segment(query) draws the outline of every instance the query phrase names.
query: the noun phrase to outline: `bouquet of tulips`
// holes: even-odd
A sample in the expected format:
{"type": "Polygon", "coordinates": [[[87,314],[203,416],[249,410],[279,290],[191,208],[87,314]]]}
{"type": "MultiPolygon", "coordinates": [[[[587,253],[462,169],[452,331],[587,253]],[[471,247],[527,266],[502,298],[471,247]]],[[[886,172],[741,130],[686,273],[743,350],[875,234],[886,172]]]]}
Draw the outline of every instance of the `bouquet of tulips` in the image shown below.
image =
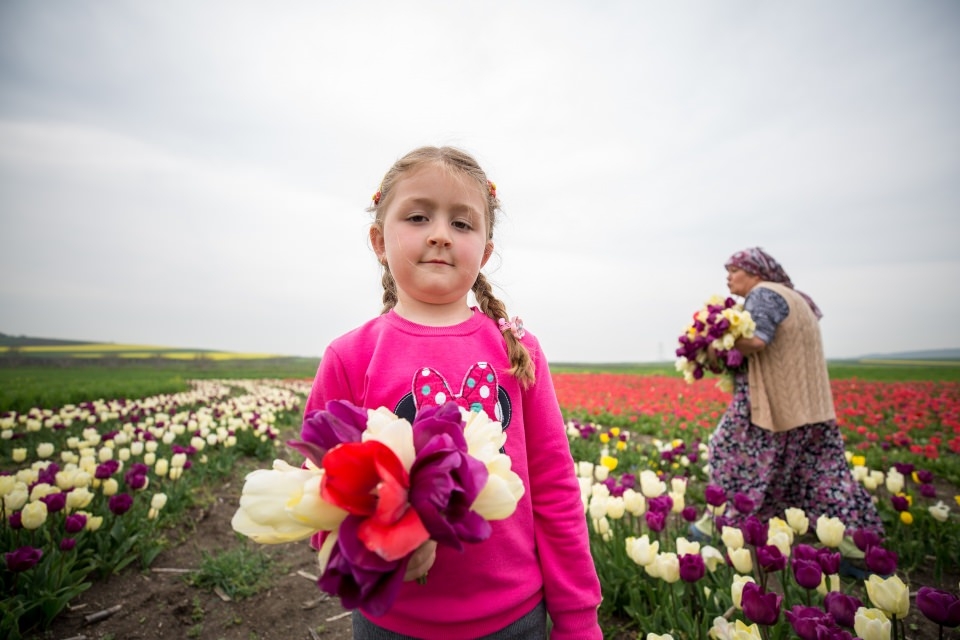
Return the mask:
{"type": "Polygon", "coordinates": [[[729,297],[712,296],[693,316],[692,322],[679,337],[679,346],[676,351],[676,369],[681,372],[688,384],[702,378],[706,371],[722,376],[717,385],[726,390],[732,390],[732,374],[742,366],[745,357],[734,346],[736,339],[743,337],[748,338],[754,335],[755,323],[750,315],[740,303],[729,297]],[[714,357],[710,357],[709,350],[712,346],[714,357]]]}
{"type": "Polygon", "coordinates": [[[462,551],[464,543],[482,542],[491,535],[490,521],[510,517],[525,489],[502,450],[506,437],[500,423],[489,419],[484,412],[469,412],[453,402],[421,409],[412,424],[384,408],[365,410],[343,401],[332,401],[324,409],[306,414],[301,440],[287,443],[307,457],[302,469],[276,459],[271,470],[256,470],[246,477],[238,509],[232,521],[233,529],[257,542],[271,545],[316,537],[321,575],[317,584],[322,591],[339,597],[347,609],[361,607],[373,615],[382,615],[390,608],[400,589],[410,557],[428,539],[462,551]]]}

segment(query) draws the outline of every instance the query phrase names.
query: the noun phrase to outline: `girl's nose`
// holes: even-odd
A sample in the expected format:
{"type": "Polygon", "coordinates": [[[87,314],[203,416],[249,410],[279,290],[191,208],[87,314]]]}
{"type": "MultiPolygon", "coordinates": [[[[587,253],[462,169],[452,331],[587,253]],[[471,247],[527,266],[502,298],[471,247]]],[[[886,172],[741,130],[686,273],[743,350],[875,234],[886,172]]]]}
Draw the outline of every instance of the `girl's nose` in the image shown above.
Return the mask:
{"type": "Polygon", "coordinates": [[[428,243],[432,246],[447,246],[451,244],[451,237],[448,226],[442,223],[438,223],[431,226],[428,238],[428,243]]]}

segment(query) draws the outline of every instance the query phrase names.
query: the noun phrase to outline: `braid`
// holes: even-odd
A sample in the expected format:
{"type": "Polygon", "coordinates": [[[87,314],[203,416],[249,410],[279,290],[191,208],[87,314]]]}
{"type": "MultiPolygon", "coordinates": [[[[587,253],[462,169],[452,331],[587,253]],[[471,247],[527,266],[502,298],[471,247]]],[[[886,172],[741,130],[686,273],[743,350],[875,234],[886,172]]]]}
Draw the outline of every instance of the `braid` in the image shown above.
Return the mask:
{"type": "MultiPolygon", "coordinates": [[[[512,366],[509,373],[515,377],[525,389],[535,382],[535,366],[526,347],[518,340],[512,331],[506,331],[504,334],[507,346],[509,360],[512,366]]],[[[485,315],[496,321],[500,319],[509,320],[504,304],[493,295],[492,288],[483,274],[479,273],[472,289],[475,295],[479,306],[485,315]]]]}
{"type": "Polygon", "coordinates": [[[384,263],[384,272],[382,278],[382,284],[384,291],[382,297],[383,307],[380,314],[387,313],[390,309],[394,308],[398,300],[396,283],[389,269],[389,266],[384,263]]]}

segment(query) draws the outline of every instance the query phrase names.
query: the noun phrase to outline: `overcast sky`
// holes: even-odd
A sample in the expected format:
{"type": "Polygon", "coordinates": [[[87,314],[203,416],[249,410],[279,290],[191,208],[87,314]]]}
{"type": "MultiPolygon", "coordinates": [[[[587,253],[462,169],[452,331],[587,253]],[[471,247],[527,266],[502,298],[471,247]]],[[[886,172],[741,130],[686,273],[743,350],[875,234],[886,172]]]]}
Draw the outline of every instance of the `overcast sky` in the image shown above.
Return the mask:
{"type": "Polygon", "coordinates": [[[330,340],[376,315],[380,308],[379,268],[367,240],[369,198],[394,160],[416,146],[450,144],[472,152],[495,182],[506,212],[495,232],[496,254],[485,269],[511,314],[521,315],[553,361],[642,361],[672,359],[678,334],[707,296],[726,293],[724,261],[736,250],[759,244],[782,262],[796,285],[819,303],[828,358],[960,346],[960,15],[955,0],[728,1],[370,2],[121,2],[4,0],[0,5],[0,333],[318,357],[330,340]]]}

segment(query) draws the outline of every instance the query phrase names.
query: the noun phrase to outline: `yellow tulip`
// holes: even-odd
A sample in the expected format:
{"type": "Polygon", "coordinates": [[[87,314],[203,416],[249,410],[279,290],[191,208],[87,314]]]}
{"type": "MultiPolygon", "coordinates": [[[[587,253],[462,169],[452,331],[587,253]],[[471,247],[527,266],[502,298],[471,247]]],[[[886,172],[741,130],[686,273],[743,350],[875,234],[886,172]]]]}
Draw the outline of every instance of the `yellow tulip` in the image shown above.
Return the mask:
{"type": "Polygon", "coordinates": [[[845,532],[845,525],[839,518],[822,515],[817,519],[816,532],[817,536],[821,543],[828,547],[834,548],[839,547],[845,532]]]}
{"type": "Polygon", "coordinates": [[[72,511],[78,509],[82,509],[88,506],[94,497],[94,494],[85,487],[78,487],[66,494],[66,506],[68,511],[72,511]]]}
{"type": "Polygon", "coordinates": [[[659,550],[659,541],[650,542],[648,534],[646,534],[638,538],[631,536],[626,539],[625,543],[627,556],[638,565],[643,566],[649,565],[655,560],[659,550]]]}
{"type": "Polygon", "coordinates": [[[901,522],[905,525],[910,525],[913,523],[914,519],[912,515],[909,511],[900,512],[900,518],[901,522]]]}
{"type": "Polygon", "coordinates": [[[43,502],[39,500],[27,503],[21,511],[21,522],[24,529],[33,530],[37,529],[45,523],[47,519],[48,512],[47,505],[43,502]]]}
{"type": "Polygon", "coordinates": [[[938,501],[935,505],[929,507],[928,510],[932,517],[939,522],[946,522],[949,517],[949,509],[942,501],[938,501]]]}
{"type": "Polygon", "coordinates": [[[785,511],[786,520],[789,525],[796,534],[801,536],[807,533],[809,526],[809,520],[804,511],[798,508],[787,508],[785,511]]]}
{"type": "Polygon", "coordinates": [[[708,545],[701,548],[701,555],[704,561],[706,567],[711,573],[715,572],[718,567],[724,565],[726,561],[722,553],[717,549],[708,545]]]}
{"type": "Polygon", "coordinates": [[[753,566],[750,550],[742,547],[735,550],[729,551],[730,560],[736,571],[742,574],[748,574],[752,572],[753,566]]]}
{"type": "Polygon", "coordinates": [[[668,583],[672,584],[676,582],[680,579],[679,568],[679,559],[676,553],[670,552],[658,554],[656,561],[659,577],[668,583]]]}
{"type": "Polygon", "coordinates": [[[894,615],[902,618],[906,616],[909,611],[910,604],[908,587],[898,576],[894,575],[885,579],[875,574],[871,574],[865,584],[869,599],[875,606],[890,615],[894,615]]]}
{"type": "Polygon", "coordinates": [[[235,530],[259,543],[274,544],[306,539],[318,531],[335,529],[347,515],[345,511],[320,499],[320,483],[323,475],[322,470],[294,467],[281,460],[275,460],[271,470],[256,470],[246,476],[240,500],[240,506],[230,523],[235,530]]]}
{"type": "Polygon", "coordinates": [[[859,607],[855,615],[854,629],[858,637],[864,640],[889,640],[891,633],[891,622],[880,609],[873,608],[859,607]]]}
{"type": "Polygon", "coordinates": [[[20,509],[26,504],[29,499],[29,492],[26,484],[22,482],[15,482],[13,489],[3,496],[4,508],[8,514],[20,509]]]}
{"type": "Polygon", "coordinates": [[[853,455],[850,461],[853,466],[863,466],[866,464],[866,460],[865,456],[861,455],[853,455]]]}
{"type": "Polygon", "coordinates": [[[734,551],[743,547],[744,545],[744,539],[742,531],[736,527],[724,526],[721,533],[721,538],[725,545],[729,551],[734,551]]]}

